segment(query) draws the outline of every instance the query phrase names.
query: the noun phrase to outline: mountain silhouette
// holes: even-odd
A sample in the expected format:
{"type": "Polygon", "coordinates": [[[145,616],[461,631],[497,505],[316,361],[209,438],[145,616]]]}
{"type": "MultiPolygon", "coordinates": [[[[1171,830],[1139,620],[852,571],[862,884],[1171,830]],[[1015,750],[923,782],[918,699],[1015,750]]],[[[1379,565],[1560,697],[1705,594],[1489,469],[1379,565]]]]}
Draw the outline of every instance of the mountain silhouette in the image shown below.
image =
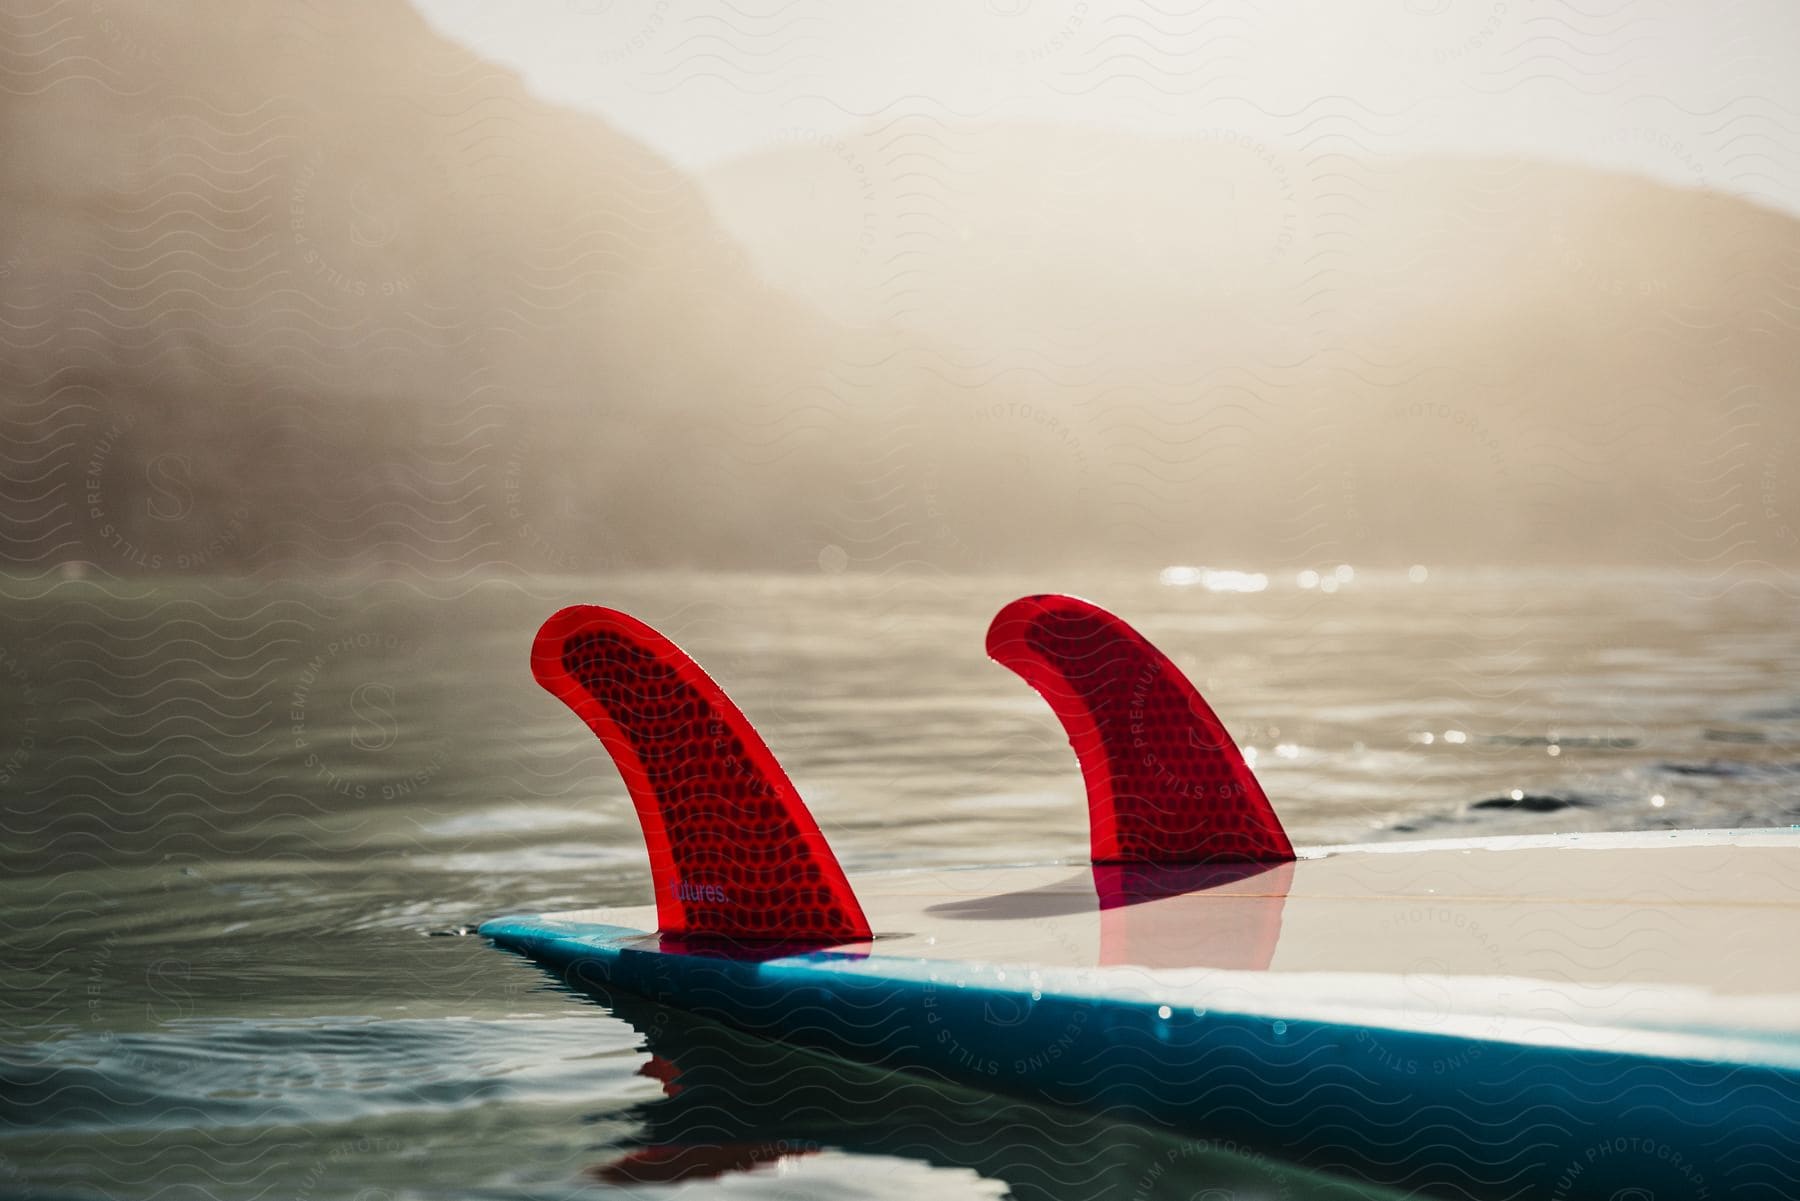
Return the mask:
{"type": "Polygon", "coordinates": [[[368,569],[431,577],[493,571],[598,572],[659,565],[890,570],[1062,563],[1649,562],[1711,569],[1796,558],[1800,241],[1794,219],[1721,194],[1567,166],[1274,148],[1234,134],[1161,141],[1081,128],[897,120],[845,134],[806,134],[694,178],[598,118],[537,99],[515,75],[442,38],[398,0],[316,10],[102,0],[4,16],[9,100],[0,110],[0,411],[7,566],[18,572],[272,572],[368,569]]]}

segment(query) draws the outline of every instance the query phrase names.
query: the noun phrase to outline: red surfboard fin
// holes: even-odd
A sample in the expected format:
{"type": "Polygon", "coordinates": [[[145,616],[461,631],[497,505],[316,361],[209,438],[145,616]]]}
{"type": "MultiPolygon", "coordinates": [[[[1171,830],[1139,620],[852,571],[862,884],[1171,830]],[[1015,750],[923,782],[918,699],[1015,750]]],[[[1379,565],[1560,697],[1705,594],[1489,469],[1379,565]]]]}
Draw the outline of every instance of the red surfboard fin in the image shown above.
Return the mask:
{"type": "Polygon", "coordinates": [[[1094,863],[1157,863],[1278,862],[1295,858],[1292,847],[1262,789],[1226,729],[1183,673],[1145,638],[1117,616],[1083,599],[1054,594],[1023,597],[1005,606],[994,618],[985,640],[988,655],[1021,676],[1049,702],[1068,735],[1082,768],[1088,795],[1094,863]]]}
{"type": "Polygon", "coordinates": [[[868,940],[870,927],[825,839],[782,768],[744,715],[693,659],[655,629],[623,613],[598,606],[574,606],[555,613],[540,629],[532,649],[532,675],[587,723],[610,753],[631,795],[649,849],[660,931],[664,934],[763,942],[824,944],[868,940]]]}

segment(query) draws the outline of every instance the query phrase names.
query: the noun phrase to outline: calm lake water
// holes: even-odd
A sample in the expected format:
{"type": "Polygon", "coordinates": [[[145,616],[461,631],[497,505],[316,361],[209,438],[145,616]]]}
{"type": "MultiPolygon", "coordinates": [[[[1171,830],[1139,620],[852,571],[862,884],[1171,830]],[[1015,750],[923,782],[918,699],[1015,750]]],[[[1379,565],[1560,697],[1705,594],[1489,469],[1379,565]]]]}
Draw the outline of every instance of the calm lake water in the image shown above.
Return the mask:
{"type": "Polygon", "coordinates": [[[1054,587],[1089,595],[1130,619],[1188,670],[1254,761],[1296,844],[1533,831],[1790,824],[1800,819],[1800,580],[1751,583],[1650,574],[1401,573],[1360,572],[1329,594],[1283,573],[1253,594],[1164,585],[1154,577],[920,578],[676,575],[554,581],[109,582],[57,579],[0,584],[4,936],[0,1194],[115,1198],[354,1198],[673,1195],[938,1198],[1349,1194],[1225,1147],[832,1063],[639,1008],[615,1012],[564,990],[531,964],[455,932],[502,911],[648,901],[648,866],[623,787],[598,743],[528,678],[527,649],[538,622],[561,604],[589,600],[631,610],[683,643],[732,694],[783,760],[848,868],[1040,860],[1082,855],[1087,833],[1078,769],[1047,707],[981,651],[986,619],[1009,598],[1054,587]],[[686,1085],[665,1096],[671,1062],[686,1085]]]}

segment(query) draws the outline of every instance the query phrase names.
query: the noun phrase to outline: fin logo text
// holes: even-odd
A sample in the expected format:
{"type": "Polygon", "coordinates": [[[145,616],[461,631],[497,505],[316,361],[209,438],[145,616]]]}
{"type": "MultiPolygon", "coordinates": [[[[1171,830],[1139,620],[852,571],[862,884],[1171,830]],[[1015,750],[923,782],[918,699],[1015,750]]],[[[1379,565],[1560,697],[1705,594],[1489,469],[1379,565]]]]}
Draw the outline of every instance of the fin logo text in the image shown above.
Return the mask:
{"type": "Polygon", "coordinates": [[[675,897],[683,901],[692,901],[716,904],[729,904],[729,897],[723,888],[713,885],[696,885],[678,880],[675,885],[675,897]]]}

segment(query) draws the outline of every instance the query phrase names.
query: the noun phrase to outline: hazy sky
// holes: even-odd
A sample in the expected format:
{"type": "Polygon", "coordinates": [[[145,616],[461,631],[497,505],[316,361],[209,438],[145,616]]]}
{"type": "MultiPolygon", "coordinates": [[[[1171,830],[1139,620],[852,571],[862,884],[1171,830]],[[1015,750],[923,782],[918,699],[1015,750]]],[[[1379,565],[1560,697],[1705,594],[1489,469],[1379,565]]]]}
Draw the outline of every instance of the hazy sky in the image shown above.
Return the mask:
{"type": "Polygon", "coordinates": [[[1348,135],[1365,154],[1516,153],[1624,168],[1683,185],[1703,184],[1800,212],[1800,4],[1792,0],[1320,0],[1292,3],[1065,0],[937,0],[891,3],[814,0],[414,0],[436,27],[494,61],[515,67],[540,95],[597,113],[685,166],[700,167],[780,142],[905,115],[958,119],[1075,121],[1172,136],[1237,134],[1302,147],[1323,131],[1348,135]]]}

